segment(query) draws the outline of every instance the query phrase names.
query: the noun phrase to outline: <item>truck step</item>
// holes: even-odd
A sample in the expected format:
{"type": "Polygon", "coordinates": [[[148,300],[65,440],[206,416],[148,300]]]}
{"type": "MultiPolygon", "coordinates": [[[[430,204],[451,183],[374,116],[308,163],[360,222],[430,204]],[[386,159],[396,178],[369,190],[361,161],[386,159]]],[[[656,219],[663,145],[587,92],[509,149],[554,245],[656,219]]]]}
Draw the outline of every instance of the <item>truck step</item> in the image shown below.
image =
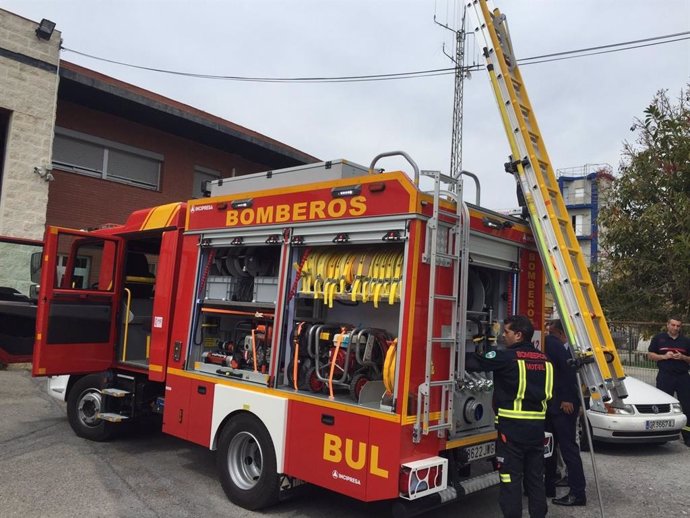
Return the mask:
{"type": "Polygon", "coordinates": [[[98,413],[97,416],[100,419],[111,422],[115,423],[119,423],[123,421],[128,419],[128,416],[121,415],[116,413],[98,413]]]}
{"type": "Polygon", "coordinates": [[[126,390],[115,388],[105,388],[101,390],[101,394],[105,395],[118,398],[122,398],[127,396],[128,395],[132,393],[126,390]]]}
{"type": "Polygon", "coordinates": [[[487,488],[499,484],[500,480],[498,471],[495,471],[465,480],[460,482],[461,490],[464,495],[467,495],[487,488]]]}

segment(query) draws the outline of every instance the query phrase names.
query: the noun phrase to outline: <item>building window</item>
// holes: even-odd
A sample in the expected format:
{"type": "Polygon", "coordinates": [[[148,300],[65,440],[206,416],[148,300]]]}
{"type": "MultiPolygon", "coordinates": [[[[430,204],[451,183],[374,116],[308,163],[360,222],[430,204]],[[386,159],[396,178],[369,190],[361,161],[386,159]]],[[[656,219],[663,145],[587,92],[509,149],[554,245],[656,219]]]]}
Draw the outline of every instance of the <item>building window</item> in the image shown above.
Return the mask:
{"type": "Polygon", "coordinates": [[[574,190],[574,195],[576,200],[580,200],[580,201],[584,200],[585,194],[585,188],[583,187],[576,187],[574,190]]]}
{"type": "Polygon", "coordinates": [[[193,198],[200,198],[204,196],[203,192],[206,182],[220,179],[222,176],[221,172],[200,166],[195,166],[194,171],[193,195],[193,198]]]}
{"type": "Polygon", "coordinates": [[[585,235],[584,232],[584,215],[572,215],[572,223],[574,231],[577,236],[581,236],[585,235]]]}
{"type": "Polygon", "coordinates": [[[150,189],[158,190],[160,183],[160,172],[163,156],[155,153],[71,130],[56,127],[53,148],[53,163],[54,167],[77,173],[150,189]]]}

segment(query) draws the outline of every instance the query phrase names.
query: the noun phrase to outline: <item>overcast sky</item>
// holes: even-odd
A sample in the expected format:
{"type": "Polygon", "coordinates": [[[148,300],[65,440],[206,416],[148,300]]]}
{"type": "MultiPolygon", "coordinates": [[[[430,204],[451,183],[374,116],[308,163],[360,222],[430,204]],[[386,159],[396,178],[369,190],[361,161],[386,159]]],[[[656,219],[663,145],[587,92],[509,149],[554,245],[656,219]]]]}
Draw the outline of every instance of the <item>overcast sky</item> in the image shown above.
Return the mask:
{"type": "MultiPolygon", "coordinates": [[[[454,34],[433,23],[434,13],[439,21],[457,27],[461,3],[445,0],[224,0],[167,1],[159,0],[0,0],[0,7],[33,20],[51,19],[62,33],[64,47],[105,58],[149,67],[218,75],[288,77],[322,77],[393,73],[445,68],[452,65],[442,52],[443,43],[452,52],[454,34]]],[[[390,81],[327,84],[274,84],[195,79],[143,71],[90,59],[65,50],[61,58],[156,92],[260,132],[324,160],[343,158],[366,165],[381,151],[404,150],[424,169],[449,170],[453,93],[453,75],[390,81]]],[[[527,66],[521,69],[554,169],[606,162],[617,169],[624,141],[635,139],[630,130],[634,117],[640,117],[657,90],[668,89],[675,98],[690,79],[690,44],[688,40],[613,53],[527,66]]],[[[507,17],[516,55],[521,58],[690,31],[690,0],[499,0],[495,3],[507,17]]],[[[463,168],[481,176],[483,205],[495,210],[516,206],[514,182],[502,169],[509,151],[486,72],[481,69],[465,82],[463,168]]],[[[468,47],[471,62],[481,60],[471,38],[468,47]]],[[[389,159],[380,164],[389,170],[403,166],[402,162],[389,159]]],[[[466,182],[466,199],[474,201],[474,185],[466,182]]]]}

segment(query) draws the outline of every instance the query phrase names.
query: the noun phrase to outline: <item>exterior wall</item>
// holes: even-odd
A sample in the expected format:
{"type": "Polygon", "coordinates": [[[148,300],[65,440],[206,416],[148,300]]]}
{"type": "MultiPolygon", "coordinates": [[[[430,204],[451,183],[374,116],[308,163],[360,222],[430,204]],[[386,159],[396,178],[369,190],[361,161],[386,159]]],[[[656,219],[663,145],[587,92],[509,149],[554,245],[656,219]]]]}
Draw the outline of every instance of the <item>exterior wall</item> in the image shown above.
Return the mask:
{"type": "Polygon", "coordinates": [[[582,218],[581,230],[575,229],[575,231],[588,268],[591,264],[593,252],[592,247],[592,222],[594,210],[592,196],[592,188],[595,175],[588,175],[579,177],[559,177],[558,181],[569,215],[571,219],[576,216],[582,218]],[[576,194],[576,189],[583,189],[583,195],[578,197],[576,194]]]}
{"type": "Polygon", "coordinates": [[[567,181],[564,184],[563,195],[566,205],[572,205],[587,204],[591,203],[591,181],[583,177],[583,178],[567,181]],[[575,193],[578,188],[583,189],[583,196],[577,197],[575,193]]]}
{"type": "Polygon", "coordinates": [[[270,165],[249,161],[235,154],[228,153],[115,116],[87,108],[68,101],[60,101],[57,111],[57,126],[163,155],[159,191],[147,189],[61,170],[56,165],[53,171],[55,181],[50,183],[50,192],[47,215],[47,224],[79,228],[88,228],[107,223],[123,223],[129,213],[135,210],[171,202],[189,200],[192,196],[195,165],[220,172],[223,177],[251,173],[271,169],[270,165]]]}
{"type": "Polygon", "coordinates": [[[55,31],[49,41],[38,39],[35,33],[37,23],[0,9],[0,107],[10,112],[4,164],[2,164],[2,189],[0,195],[0,235],[36,239],[42,239],[44,229],[49,183],[34,173],[34,167],[49,167],[51,162],[52,144],[58,81],[57,68],[59,59],[60,31],[55,31]]]}
{"type": "MultiPolygon", "coordinates": [[[[570,216],[582,216],[582,232],[578,237],[587,265],[592,266],[598,263],[599,249],[599,236],[603,230],[600,224],[598,215],[601,208],[607,204],[609,190],[613,181],[613,177],[604,166],[595,172],[578,176],[559,176],[558,181],[570,216]],[[584,195],[580,197],[575,197],[575,191],[579,188],[584,189],[584,195]]],[[[596,283],[597,271],[592,271],[593,277],[596,283]]],[[[588,170],[586,165],[583,171],[588,170]]]]}

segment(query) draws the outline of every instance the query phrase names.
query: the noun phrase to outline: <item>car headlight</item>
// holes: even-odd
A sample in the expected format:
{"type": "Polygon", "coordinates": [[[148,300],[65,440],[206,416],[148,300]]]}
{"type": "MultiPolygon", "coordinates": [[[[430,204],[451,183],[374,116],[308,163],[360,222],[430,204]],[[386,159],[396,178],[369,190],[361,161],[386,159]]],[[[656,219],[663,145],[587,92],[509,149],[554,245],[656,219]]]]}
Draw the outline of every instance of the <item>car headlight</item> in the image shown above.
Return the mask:
{"type": "Polygon", "coordinates": [[[671,406],[671,413],[681,413],[683,412],[680,403],[672,403],[671,406]]]}
{"type": "Polygon", "coordinates": [[[634,415],[635,411],[633,405],[624,405],[620,407],[616,407],[608,403],[604,404],[607,414],[631,415],[634,415]]]}

